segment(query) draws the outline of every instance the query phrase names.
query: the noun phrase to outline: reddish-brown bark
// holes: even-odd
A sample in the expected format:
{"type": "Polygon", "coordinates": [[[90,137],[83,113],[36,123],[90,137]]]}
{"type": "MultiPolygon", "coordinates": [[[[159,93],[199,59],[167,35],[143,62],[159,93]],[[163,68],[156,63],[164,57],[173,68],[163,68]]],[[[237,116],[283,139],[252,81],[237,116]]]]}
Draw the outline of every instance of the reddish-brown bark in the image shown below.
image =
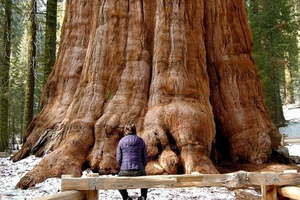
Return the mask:
{"type": "Polygon", "coordinates": [[[68,0],[61,45],[58,58],[44,91],[44,107],[31,124],[25,137],[23,148],[12,158],[17,161],[31,154],[40,155],[48,154],[37,167],[20,180],[18,187],[27,188],[50,177],[58,177],[62,174],[72,174],[79,177],[84,168],[89,167],[103,174],[117,173],[118,169],[115,159],[115,152],[118,141],[122,136],[124,124],[130,121],[135,123],[138,129],[138,133],[146,142],[150,161],[146,168],[148,174],[189,173],[196,171],[204,173],[217,173],[210,156],[217,126],[230,144],[230,151],[233,160],[255,163],[265,162],[269,159],[272,147],[278,146],[276,139],[278,133],[271,123],[262,100],[261,87],[251,53],[251,33],[248,26],[243,0],[193,0],[189,1],[177,0],[156,0],[106,1],[68,0]]]}
{"type": "Polygon", "coordinates": [[[208,0],[206,3],[206,11],[207,13],[205,22],[206,36],[206,47],[208,62],[208,67],[211,89],[211,100],[214,111],[214,115],[222,133],[229,140],[231,158],[235,161],[240,160],[260,164],[266,162],[270,156],[272,148],[277,148],[280,140],[280,135],[278,131],[270,121],[267,111],[263,102],[262,90],[257,71],[251,52],[253,42],[251,32],[247,20],[246,10],[243,1],[234,1],[208,0]]]}

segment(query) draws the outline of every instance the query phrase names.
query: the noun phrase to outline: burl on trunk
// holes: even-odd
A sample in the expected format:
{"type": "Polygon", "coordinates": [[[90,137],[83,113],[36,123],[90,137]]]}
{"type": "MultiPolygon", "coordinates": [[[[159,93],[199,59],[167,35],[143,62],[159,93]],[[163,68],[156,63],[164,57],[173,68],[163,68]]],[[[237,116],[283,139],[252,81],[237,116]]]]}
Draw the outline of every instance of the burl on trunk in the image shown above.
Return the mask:
{"type": "Polygon", "coordinates": [[[251,55],[252,40],[243,0],[132,0],[128,1],[116,0],[112,1],[96,0],[68,0],[66,4],[66,12],[57,61],[45,88],[43,96],[43,108],[27,129],[22,149],[13,158],[14,162],[33,154],[40,156],[46,155],[38,166],[25,175],[17,185],[21,188],[27,188],[50,177],[59,177],[63,174],[71,174],[79,177],[83,170],[88,167],[103,174],[118,173],[118,168],[115,157],[117,143],[123,135],[123,126],[128,122],[134,122],[138,129],[138,133],[146,142],[150,161],[146,168],[148,174],[167,174],[199,172],[206,173],[218,173],[209,157],[217,130],[229,144],[228,152],[235,162],[263,163],[269,160],[272,147],[278,147],[279,132],[270,121],[263,102],[263,98],[255,64],[251,55]]]}

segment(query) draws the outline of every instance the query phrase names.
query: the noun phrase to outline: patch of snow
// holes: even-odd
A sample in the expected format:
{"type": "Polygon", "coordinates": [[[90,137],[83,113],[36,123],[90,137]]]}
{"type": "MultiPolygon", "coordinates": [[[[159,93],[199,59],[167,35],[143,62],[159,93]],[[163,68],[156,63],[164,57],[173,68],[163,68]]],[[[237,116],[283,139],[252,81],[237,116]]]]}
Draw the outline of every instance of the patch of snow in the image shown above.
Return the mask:
{"type": "MultiPolygon", "coordinates": [[[[286,120],[288,121],[287,126],[283,127],[280,127],[279,130],[281,133],[285,135],[289,138],[300,138],[300,104],[289,104],[291,105],[287,105],[283,106],[284,115],[286,120]]],[[[300,156],[300,144],[291,144],[293,145],[289,145],[285,146],[288,148],[290,156],[300,156]]]]}
{"type": "MultiPolygon", "coordinates": [[[[2,194],[2,199],[0,197],[0,200],[25,200],[36,198],[53,194],[59,193],[61,185],[61,179],[57,178],[50,178],[43,182],[38,184],[34,187],[30,188],[26,190],[16,189],[15,187],[21,177],[25,175],[29,171],[37,165],[41,159],[34,156],[31,156],[27,158],[15,163],[8,158],[0,158],[1,169],[0,186],[0,194],[2,194]]],[[[233,200],[235,196],[233,191],[229,191],[226,187],[208,187],[198,188],[180,188],[176,189],[166,188],[150,188],[148,192],[148,200],[171,200],[176,199],[181,200],[192,199],[215,200],[233,200]]],[[[120,193],[116,190],[99,190],[99,199],[105,199],[109,200],[114,199],[121,199],[120,193]]],[[[128,191],[130,196],[137,199],[140,194],[140,189],[133,189],[128,191]]],[[[86,176],[87,172],[83,172],[83,176],[86,176]]]]}
{"type": "Polygon", "coordinates": [[[39,163],[42,158],[38,158],[34,156],[31,156],[18,162],[14,163],[8,158],[0,158],[0,164],[1,168],[0,170],[1,174],[0,181],[0,194],[2,194],[2,198],[3,200],[7,199],[12,200],[25,200],[34,198],[48,195],[58,193],[60,189],[61,180],[57,178],[52,178],[48,179],[42,183],[37,184],[36,186],[27,190],[16,189],[15,187],[20,179],[22,177],[39,163]]]}
{"type": "Polygon", "coordinates": [[[285,146],[288,148],[290,156],[300,156],[300,144],[293,144],[285,146]]]}
{"type": "Polygon", "coordinates": [[[296,137],[300,138],[300,108],[299,104],[290,104],[292,105],[287,105],[283,107],[283,110],[285,118],[288,121],[287,126],[279,128],[280,132],[289,137],[294,138],[292,137],[296,137]]]}

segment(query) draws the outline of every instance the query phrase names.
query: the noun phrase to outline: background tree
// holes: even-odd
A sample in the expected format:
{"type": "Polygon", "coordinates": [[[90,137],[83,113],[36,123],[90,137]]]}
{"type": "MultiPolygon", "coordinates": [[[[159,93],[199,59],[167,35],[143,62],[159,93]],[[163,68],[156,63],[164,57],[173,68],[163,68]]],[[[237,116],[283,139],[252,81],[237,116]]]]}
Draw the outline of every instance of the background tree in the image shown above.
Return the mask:
{"type": "MultiPolygon", "coordinates": [[[[299,88],[299,84],[297,87],[297,81],[299,81],[300,79],[298,71],[299,69],[299,59],[298,42],[297,37],[295,34],[294,37],[291,41],[288,46],[289,46],[288,53],[287,51],[286,58],[287,60],[285,68],[284,87],[284,93],[283,97],[285,105],[286,104],[292,104],[296,102],[296,95],[299,88]]],[[[298,29],[293,29],[296,30],[298,29]]]]}
{"type": "MultiPolygon", "coordinates": [[[[28,37],[27,24],[31,10],[30,10],[26,1],[18,0],[14,0],[12,7],[12,24],[11,55],[10,77],[9,90],[9,120],[8,124],[11,144],[12,148],[17,148],[16,143],[20,143],[19,138],[22,138],[23,130],[22,121],[23,123],[24,99],[25,95],[24,88],[26,78],[26,67],[27,57],[28,37]]],[[[45,14],[46,4],[42,1],[38,1],[36,17],[37,23],[37,30],[36,43],[37,52],[36,56],[35,77],[34,103],[33,112],[35,116],[40,106],[39,105],[40,94],[43,86],[44,74],[44,59],[45,37],[45,14]]],[[[59,2],[59,14],[58,19],[57,34],[60,34],[60,29],[62,21],[62,17],[64,12],[64,7],[62,2],[59,2]]],[[[1,39],[3,35],[0,29],[1,39]]]]}
{"type": "Polygon", "coordinates": [[[297,102],[297,99],[299,104],[300,102],[300,2],[296,0],[294,0],[293,3],[294,3],[293,8],[293,15],[296,26],[297,25],[295,29],[296,33],[297,33],[295,45],[297,42],[297,49],[298,51],[294,51],[294,53],[295,57],[292,57],[293,61],[292,63],[294,63],[291,68],[292,68],[293,76],[293,80],[292,82],[294,86],[294,95],[297,102]],[[298,54],[296,53],[298,52],[298,54]]]}
{"type": "Polygon", "coordinates": [[[56,42],[57,22],[57,0],[48,0],[47,3],[46,15],[46,19],[45,48],[45,55],[44,60],[45,58],[44,73],[44,86],[50,73],[54,65],[56,57],[56,42]]]}
{"type": "Polygon", "coordinates": [[[286,101],[292,104],[293,100],[293,91],[295,90],[292,77],[298,66],[297,58],[299,54],[296,43],[299,25],[297,27],[293,10],[293,5],[291,1],[284,0],[274,1],[253,0],[248,2],[250,25],[253,33],[254,41],[253,54],[259,70],[263,86],[263,90],[266,104],[272,120],[276,125],[280,126],[285,124],[282,108],[282,102],[286,101]],[[287,76],[287,79],[285,79],[285,71],[287,76]]]}
{"type": "Polygon", "coordinates": [[[9,145],[8,119],[8,115],[9,99],[8,101],[9,93],[9,72],[10,68],[11,48],[11,23],[12,9],[11,0],[3,0],[2,4],[4,12],[3,18],[3,22],[2,26],[3,32],[2,45],[0,59],[0,96],[0,151],[4,151],[9,145]]]}
{"type": "Polygon", "coordinates": [[[11,53],[11,60],[9,90],[9,125],[9,130],[11,137],[11,141],[12,149],[18,148],[15,144],[17,143],[19,138],[22,138],[22,133],[23,111],[24,100],[25,92],[24,94],[25,74],[26,70],[24,66],[26,62],[26,43],[27,39],[25,38],[26,32],[25,30],[26,26],[26,20],[23,19],[27,17],[26,12],[27,11],[26,2],[22,1],[14,1],[12,9],[13,10],[12,15],[13,20],[12,27],[11,53]]]}
{"type": "Polygon", "coordinates": [[[228,141],[226,151],[235,162],[263,163],[268,161],[272,152],[279,144],[280,134],[271,122],[263,102],[261,87],[251,52],[252,41],[245,8],[244,1],[219,0],[191,1],[136,0],[132,1],[100,1],[75,0],[66,2],[66,12],[57,61],[45,87],[48,92],[43,96],[44,107],[30,125],[26,132],[22,149],[13,158],[14,162],[32,154],[41,156],[49,153],[36,168],[29,172],[20,180],[18,187],[27,188],[50,177],[59,176],[64,173],[80,176],[83,169],[89,167],[101,173],[116,173],[118,169],[115,159],[115,147],[122,135],[124,124],[130,121],[136,124],[140,135],[144,138],[147,145],[150,161],[146,169],[149,174],[176,173],[188,173],[195,171],[206,173],[217,173],[216,169],[210,159],[211,150],[217,128],[217,134],[228,141]]]}
{"type": "Polygon", "coordinates": [[[26,76],[25,93],[24,111],[23,120],[23,128],[26,129],[33,118],[34,98],[35,79],[36,57],[36,22],[37,4],[36,0],[29,0],[29,4],[30,14],[28,22],[28,51],[26,76]]]}

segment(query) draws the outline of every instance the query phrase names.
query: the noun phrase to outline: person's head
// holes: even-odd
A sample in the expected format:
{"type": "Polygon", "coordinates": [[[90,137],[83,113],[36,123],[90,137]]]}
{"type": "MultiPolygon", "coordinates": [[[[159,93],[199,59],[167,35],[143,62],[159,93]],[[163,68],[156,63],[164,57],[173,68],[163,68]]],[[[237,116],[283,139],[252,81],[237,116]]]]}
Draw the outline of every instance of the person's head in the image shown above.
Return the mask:
{"type": "Polygon", "coordinates": [[[127,123],[124,128],[124,134],[127,135],[132,134],[136,134],[136,128],[134,124],[135,123],[127,123]]]}

